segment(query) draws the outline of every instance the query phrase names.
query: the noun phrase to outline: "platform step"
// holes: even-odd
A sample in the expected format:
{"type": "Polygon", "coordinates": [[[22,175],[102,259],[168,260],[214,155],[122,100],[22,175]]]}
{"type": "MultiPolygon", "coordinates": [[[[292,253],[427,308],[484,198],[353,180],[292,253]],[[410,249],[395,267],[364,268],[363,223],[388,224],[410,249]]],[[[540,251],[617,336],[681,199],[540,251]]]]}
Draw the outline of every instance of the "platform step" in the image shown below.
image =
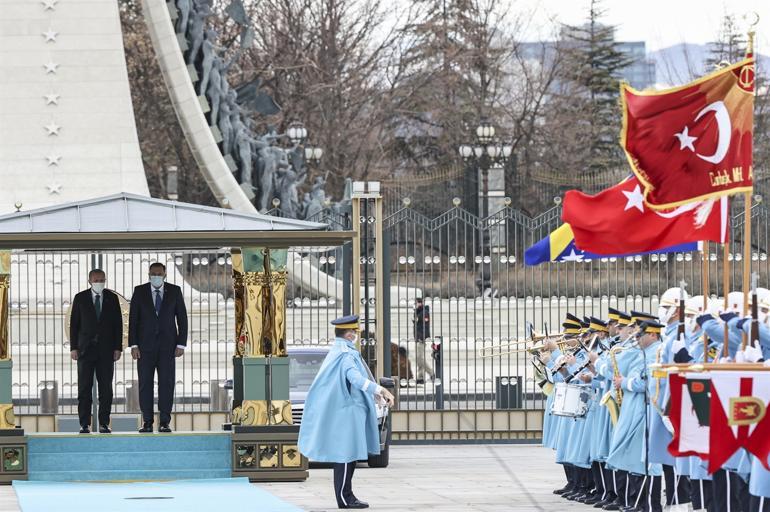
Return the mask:
{"type": "Polygon", "coordinates": [[[197,479],[230,478],[232,475],[230,470],[204,470],[196,469],[180,470],[129,470],[107,471],[48,471],[34,472],[30,471],[28,480],[35,481],[150,481],[164,480],[197,479]]]}
{"type": "Polygon", "coordinates": [[[53,434],[31,434],[28,439],[28,467],[30,480],[71,481],[117,481],[213,478],[226,478],[231,476],[231,436],[227,433],[204,433],[141,434],[133,433],[105,435],[53,434]]]}
{"type": "Polygon", "coordinates": [[[58,453],[43,453],[31,452],[29,458],[29,468],[30,472],[47,471],[58,471],[64,468],[68,471],[110,470],[123,468],[129,470],[188,469],[230,469],[231,461],[229,451],[225,450],[182,451],[132,452],[80,452],[58,453]]]}
{"type": "Polygon", "coordinates": [[[153,451],[180,451],[229,449],[230,441],[230,434],[196,434],[174,433],[172,434],[136,434],[82,435],[74,434],[52,435],[29,435],[29,452],[45,453],[58,452],[108,452],[153,451]]]}

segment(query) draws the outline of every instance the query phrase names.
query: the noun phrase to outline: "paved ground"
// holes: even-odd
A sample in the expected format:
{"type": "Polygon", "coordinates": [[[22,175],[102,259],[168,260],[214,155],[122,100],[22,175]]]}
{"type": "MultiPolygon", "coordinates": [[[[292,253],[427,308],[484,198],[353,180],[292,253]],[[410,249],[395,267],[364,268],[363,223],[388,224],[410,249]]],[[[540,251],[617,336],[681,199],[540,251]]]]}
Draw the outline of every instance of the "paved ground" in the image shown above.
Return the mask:
{"type": "MultiPolygon", "coordinates": [[[[373,510],[386,512],[431,510],[454,512],[489,512],[504,511],[589,510],[585,506],[566,501],[552,494],[551,490],[563,484],[563,472],[553,461],[553,454],[550,450],[536,446],[512,445],[422,445],[418,446],[392,446],[391,451],[391,465],[386,469],[371,469],[359,465],[354,478],[354,491],[359,498],[369,502],[373,510]]],[[[269,492],[308,511],[315,512],[337,510],[332,491],[332,469],[314,468],[308,481],[301,483],[260,484],[269,492]]],[[[19,512],[18,505],[11,487],[3,485],[0,489],[0,512],[19,512]]]]}

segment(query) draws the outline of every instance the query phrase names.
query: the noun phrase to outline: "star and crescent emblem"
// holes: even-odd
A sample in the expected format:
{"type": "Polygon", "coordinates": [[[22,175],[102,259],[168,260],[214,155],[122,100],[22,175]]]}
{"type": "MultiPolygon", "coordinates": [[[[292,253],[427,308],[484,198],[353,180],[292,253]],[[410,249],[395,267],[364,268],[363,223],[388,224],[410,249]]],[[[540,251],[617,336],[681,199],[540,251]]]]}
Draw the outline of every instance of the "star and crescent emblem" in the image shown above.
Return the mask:
{"type": "Polygon", "coordinates": [[[718,131],[718,136],[716,148],[713,154],[709,155],[704,155],[697,152],[694,144],[698,137],[689,135],[689,127],[685,126],[680,133],[673,134],[679,141],[679,149],[683,150],[687,149],[694,153],[698,157],[707,162],[714,164],[719,164],[726,156],[730,146],[732,131],[730,116],[723,101],[716,101],[706,106],[698,113],[694,119],[694,123],[698,122],[703,116],[709,112],[714,112],[718,131]]]}

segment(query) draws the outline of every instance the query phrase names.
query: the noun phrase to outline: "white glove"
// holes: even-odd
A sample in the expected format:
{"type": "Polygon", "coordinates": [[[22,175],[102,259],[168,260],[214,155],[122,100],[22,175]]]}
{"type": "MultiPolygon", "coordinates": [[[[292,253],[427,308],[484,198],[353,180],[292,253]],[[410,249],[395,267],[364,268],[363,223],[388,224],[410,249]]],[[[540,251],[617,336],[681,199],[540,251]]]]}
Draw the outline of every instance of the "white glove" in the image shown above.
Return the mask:
{"type": "Polygon", "coordinates": [[[731,363],[733,362],[731,358],[729,357],[722,357],[720,358],[719,359],[719,363],[731,363]]]}
{"type": "Polygon", "coordinates": [[[740,351],[736,355],[736,362],[741,363],[754,363],[762,359],[762,350],[758,347],[746,345],[745,349],[740,351]]]}
{"type": "Polygon", "coordinates": [[[675,340],[672,345],[672,354],[677,354],[678,352],[686,347],[686,343],[684,338],[685,337],[681,336],[676,339],[675,340]]]}

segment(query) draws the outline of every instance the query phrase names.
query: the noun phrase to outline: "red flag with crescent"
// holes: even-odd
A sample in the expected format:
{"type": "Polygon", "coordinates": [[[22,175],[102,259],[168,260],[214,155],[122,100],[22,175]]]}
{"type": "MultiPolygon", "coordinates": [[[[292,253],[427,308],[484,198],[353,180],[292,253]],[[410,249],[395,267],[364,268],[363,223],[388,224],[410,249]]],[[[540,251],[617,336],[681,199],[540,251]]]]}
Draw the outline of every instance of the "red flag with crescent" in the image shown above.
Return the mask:
{"type": "Polygon", "coordinates": [[[750,55],[739,63],[726,67],[681,87],[658,91],[638,91],[624,83],[621,87],[621,98],[623,113],[621,141],[631,167],[644,187],[645,202],[653,209],[668,209],[695,201],[752,190],[753,182],[752,155],[754,88],[754,57],[750,55]]]}

